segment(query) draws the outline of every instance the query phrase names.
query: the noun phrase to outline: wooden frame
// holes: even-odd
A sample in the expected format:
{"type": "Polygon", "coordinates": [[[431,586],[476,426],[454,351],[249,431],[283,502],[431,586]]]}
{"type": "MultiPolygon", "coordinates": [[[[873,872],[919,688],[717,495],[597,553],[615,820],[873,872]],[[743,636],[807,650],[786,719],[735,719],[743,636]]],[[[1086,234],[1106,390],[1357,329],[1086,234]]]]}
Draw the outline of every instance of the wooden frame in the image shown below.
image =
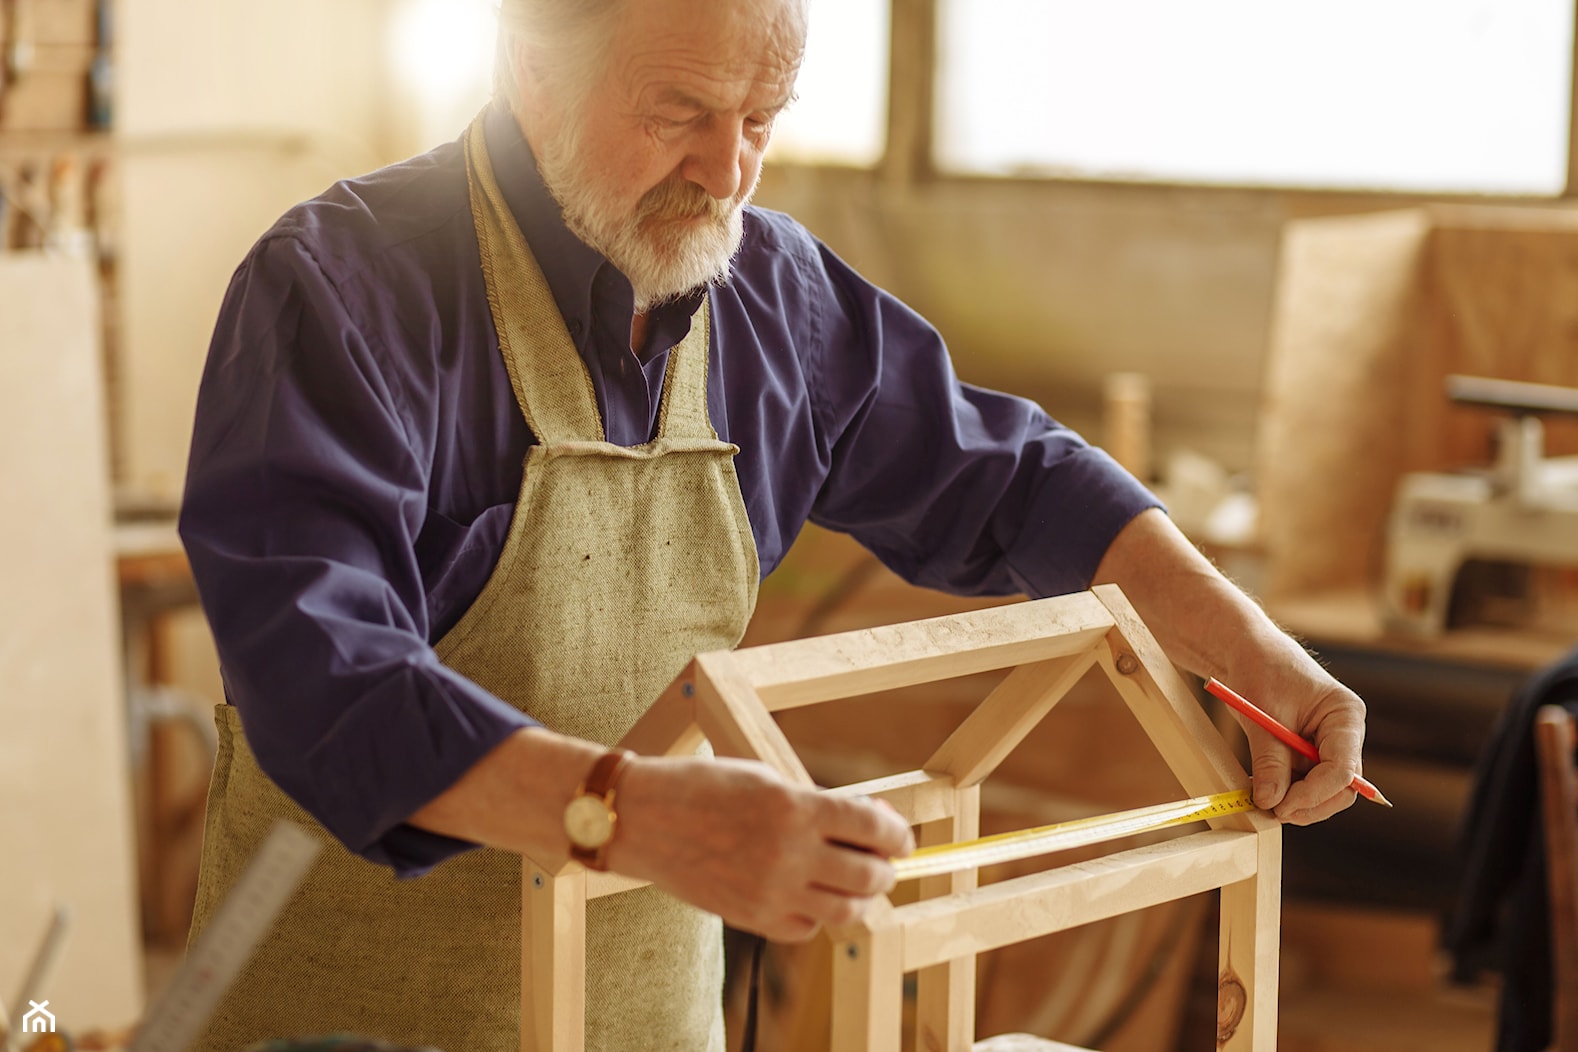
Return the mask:
{"type": "Polygon", "coordinates": [[[1554,977],[1552,1035],[1552,1052],[1578,1052],[1578,770],[1573,757],[1578,738],[1573,717],[1561,705],[1544,705],[1536,712],[1535,733],[1550,909],[1550,938],[1554,977]]]}
{"type": "MultiPolygon", "coordinates": [[[[980,784],[1091,667],[1101,666],[1190,797],[1244,788],[1249,779],[1118,588],[1104,585],[1093,591],[963,614],[697,657],[623,740],[623,746],[648,755],[691,753],[705,736],[718,754],[763,760],[800,785],[815,785],[770,713],[990,670],[1014,669],[918,770],[825,791],[883,798],[918,829],[921,845],[972,838],[978,829],[980,784]]],[[[1228,1052],[1274,1052],[1280,906],[1280,825],[1268,815],[1253,811],[1212,819],[1209,830],[978,888],[974,871],[925,879],[917,902],[897,907],[881,897],[861,921],[834,932],[832,1052],[899,1052],[903,975],[918,972],[917,1041],[920,1049],[973,1050],[975,959],[981,952],[1218,888],[1221,892],[1218,1049],[1228,1052]]],[[[587,900],[641,885],[567,863],[553,871],[526,860],[522,920],[523,1052],[582,1052],[584,1040],[584,908],[587,900]]]]}

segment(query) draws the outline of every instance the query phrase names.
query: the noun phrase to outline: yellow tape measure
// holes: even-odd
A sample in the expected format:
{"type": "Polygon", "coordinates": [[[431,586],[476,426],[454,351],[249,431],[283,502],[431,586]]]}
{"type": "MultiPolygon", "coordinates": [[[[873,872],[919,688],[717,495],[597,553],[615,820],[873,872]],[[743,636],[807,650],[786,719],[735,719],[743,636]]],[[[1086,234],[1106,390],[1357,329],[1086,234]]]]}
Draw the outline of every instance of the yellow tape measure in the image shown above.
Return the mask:
{"type": "Polygon", "coordinates": [[[957,843],[924,848],[893,862],[899,881],[928,877],[1110,841],[1130,835],[1252,810],[1254,806],[1248,788],[1114,813],[1089,817],[957,843]]]}

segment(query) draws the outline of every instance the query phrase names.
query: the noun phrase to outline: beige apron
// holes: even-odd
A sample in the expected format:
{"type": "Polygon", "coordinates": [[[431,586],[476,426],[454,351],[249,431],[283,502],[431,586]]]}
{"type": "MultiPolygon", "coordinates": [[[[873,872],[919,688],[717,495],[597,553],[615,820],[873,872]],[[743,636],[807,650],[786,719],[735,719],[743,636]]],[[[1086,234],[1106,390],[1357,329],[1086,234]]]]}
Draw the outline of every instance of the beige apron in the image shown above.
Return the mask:
{"type": "MultiPolygon", "coordinates": [[[[736,645],[754,606],[759,564],[731,459],[738,448],[719,441],[706,416],[708,315],[704,304],[685,340],[670,354],[655,441],[629,449],[605,443],[592,387],[543,278],[494,181],[479,120],[467,135],[468,175],[489,303],[516,398],[534,436],[507,542],[483,593],[436,648],[444,663],[558,731],[607,744],[617,741],[695,653],[736,645]]],[[[315,1033],[350,1032],[453,1052],[519,1052],[521,859],[485,848],[450,859],[422,878],[404,881],[346,851],[259,772],[232,707],[219,706],[220,745],[212,782],[193,932],[196,937],[273,823],[282,817],[306,825],[327,844],[319,862],[223,1002],[198,1049],[233,1052],[257,1040],[315,1033]]],[[[587,1047],[592,1052],[723,1052],[721,922],[650,888],[593,902],[588,918],[587,1047]]]]}

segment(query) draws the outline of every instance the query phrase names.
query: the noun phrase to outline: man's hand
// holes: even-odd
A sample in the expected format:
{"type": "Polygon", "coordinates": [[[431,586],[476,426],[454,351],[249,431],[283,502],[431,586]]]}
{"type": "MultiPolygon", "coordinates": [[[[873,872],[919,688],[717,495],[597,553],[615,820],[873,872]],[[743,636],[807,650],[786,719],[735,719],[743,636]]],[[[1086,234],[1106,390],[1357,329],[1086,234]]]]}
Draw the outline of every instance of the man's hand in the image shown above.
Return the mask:
{"type": "Polygon", "coordinates": [[[637,758],[623,776],[617,799],[620,826],[606,853],[610,869],[649,881],[679,898],[720,915],[732,925],[784,943],[809,939],[823,924],[846,924],[861,916],[874,897],[893,887],[894,871],[889,859],[909,854],[915,848],[910,829],[892,809],[870,800],[832,797],[790,784],[764,764],[730,759],[637,758]]]}
{"type": "MultiPolygon", "coordinates": [[[[722,916],[730,923],[780,941],[808,940],[822,924],[845,924],[861,916],[874,897],[892,888],[895,873],[889,859],[909,854],[915,847],[908,825],[886,804],[865,799],[833,797],[790,784],[766,764],[732,759],[636,757],[624,771],[614,800],[619,822],[604,857],[611,870],[648,881],[682,900],[722,916]]],[[[467,771],[452,787],[411,816],[411,825],[521,854],[551,867],[568,857],[569,844],[562,822],[563,809],[604,748],[538,727],[517,731],[467,771]]]]}
{"type": "Polygon", "coordinates": [[[1314,743],[1323,761],[1313,766],[1259,727],[1242,719],[1251,747],[1254,802],[1287,823],[1304,825],[1323,820],[1352,804],[1356,795],[1349,787],[1354,776],[1361,773],[1365,707],[1359,697],[1331,677],[1298,643],[1277,627],[1258,605],[1214,568],[1160,510],[1141,513],[1118,534],[1100,563],[1094,581],[1117,583],[1171,660],[1201,677],[1214,676],[1314,743]]]}
{"type": "Polygon", "coordinates": [[[1238,718],[1249,740],[1253,773],[1253,797],[1256,805],[1272,811],[1285,822],[1302,826],[1326,819],[1354,803],[1355,794],[1349,787],[1355,774],[1360,774],[1365,708],[1359,697],[1335,680],[1299,647],[1276,643],[1254,652],[1231,673],[1244,685],[1240,691],[1286,726],[1315,744],[1322,761],[1316,765],[1295,753],[1269,733],[1244,717],[1238,718]]]}

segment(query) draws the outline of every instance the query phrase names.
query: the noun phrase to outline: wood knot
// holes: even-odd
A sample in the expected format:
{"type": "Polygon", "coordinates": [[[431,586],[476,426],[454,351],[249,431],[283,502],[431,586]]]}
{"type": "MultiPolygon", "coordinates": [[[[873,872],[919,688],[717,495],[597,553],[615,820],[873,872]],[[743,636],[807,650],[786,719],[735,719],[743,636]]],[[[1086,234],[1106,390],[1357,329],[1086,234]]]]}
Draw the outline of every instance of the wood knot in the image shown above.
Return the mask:
{"type": "Polygon", "coordinates": [[[1236,1033],[1247,1010],[1247,992],[1242,982],[1231,970],[1223,973],[1219,980],[1218,993],[1217,1045],[1220,1047],[1230,1041],[1236,1033]]]}
{"type": "Polygon", "coordinates": [[[1140,663],[1133,653],[1123,653],[1116,658],[1116,668],[1119,673],[1126,676],[1132,675],[1140,669],[1140,663]]]}

